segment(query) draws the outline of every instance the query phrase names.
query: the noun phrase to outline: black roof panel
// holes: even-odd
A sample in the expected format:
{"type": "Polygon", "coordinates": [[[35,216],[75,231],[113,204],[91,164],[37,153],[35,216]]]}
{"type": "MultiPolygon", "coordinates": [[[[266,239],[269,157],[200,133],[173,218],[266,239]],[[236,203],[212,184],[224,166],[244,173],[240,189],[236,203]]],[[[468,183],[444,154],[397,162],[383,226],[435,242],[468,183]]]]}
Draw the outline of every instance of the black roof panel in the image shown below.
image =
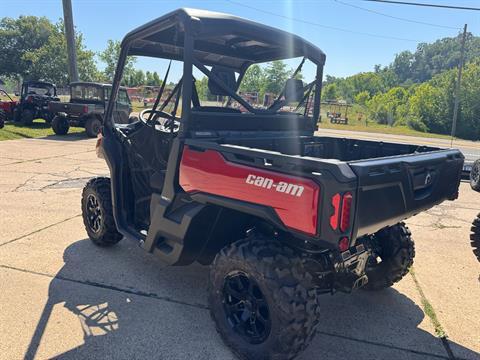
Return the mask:
{"type": "Polygon", "coordinates": [[[129,55],[150,56],[178,60],[183,59],[183,44],[185,24],[190,21],[195,42],[194,56],[205,65],[220,65],[239,70],[250,64],[304,56],[319,65],[323,65],[325,61],[325,54],[316,46],[296,35],[242,18],[227,14],[195,9],[178,9],[152,21],[128,33],[123,40],[123,45],[130,45],[129,55]]]}

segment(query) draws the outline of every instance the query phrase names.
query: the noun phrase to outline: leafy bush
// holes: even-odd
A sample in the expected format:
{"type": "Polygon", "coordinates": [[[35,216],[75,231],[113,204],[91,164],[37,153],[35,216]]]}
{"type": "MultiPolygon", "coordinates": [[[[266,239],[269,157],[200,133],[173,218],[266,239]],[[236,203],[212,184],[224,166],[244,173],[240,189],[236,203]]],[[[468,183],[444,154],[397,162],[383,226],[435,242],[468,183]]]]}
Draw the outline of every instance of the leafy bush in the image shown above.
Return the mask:
{"type": "Polygon", "coordinates": [[[408,117],[406,120],[406,125],[410,128],[417,131],[424,132],[428,132],[429,130],[427,126],[419,118],[415,117],[408,117]]]}

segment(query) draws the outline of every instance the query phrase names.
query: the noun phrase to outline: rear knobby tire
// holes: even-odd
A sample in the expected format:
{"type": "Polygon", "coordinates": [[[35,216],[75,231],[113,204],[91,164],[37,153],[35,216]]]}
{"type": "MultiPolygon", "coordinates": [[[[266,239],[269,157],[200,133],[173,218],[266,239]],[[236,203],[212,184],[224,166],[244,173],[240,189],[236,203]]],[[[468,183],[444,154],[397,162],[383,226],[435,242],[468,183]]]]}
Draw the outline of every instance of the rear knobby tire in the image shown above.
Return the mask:
{"type": "Polygon", "coordinates": [[[67,134],[69,129],[69,125],[68,121],[65,117],[57,115],[53,119],[51,123],[52,128],[55,134],[60,135],[65,135],[67,134]]]}
{"type": "Polygon", "coordinates": [[[225,342],[241,359],[273,359],[277,360],[292,359],[307,347],[314,335],[319,319],[319,307],[315,288],[312,284],[312,275],[305,269],[304,261],[293,249],[279,242],[255,234],[226,246],[218,253],[210,269],[209,300],[211,315],[216,325],[217,330],[225,342]],[[255,327],[263,337],[246,335],[240,326],[234,327],[233,322],[247,318],[247,330],[250,323],[252,315],[244,309],[260,309],[262,315],[253,316],[259,322],[255,327]],[[237,282],[232,285],[229,281],[237,280],[240,276],[243,291],[253,290],[255,300],[245,301],[226,295],[237,282]],[[232,307],[237,316],[231,315],[232,307]],[[268,306],[266,310],[260,306],[268,306]],[[251,307],[252,301],[256,304],[251,307]]]}
{"type": "Polygon", "coordinates": [[[122,239],[122,235],[117,230],[113,216],[110,183],[110,179],[105,177],[97,177],[88,181],[83,190],[81,203],[83,220],[88,236],[96,245],[103,246],[111,246],[117,243],[122,239]]]}
{"type": "Polygon", "coordinates": [[[24,125],[30,125],[33,123],[34,117],[34,113],[32,110],[26,109],[21,112],[21,123],[24,125]]]}
{"type": "Polygon", "coordinates": [[[379,251],[377,252],[382,261],[377,264],[367,266],[366,273],[369,282],[365,285],[364,289],[369,290],[380,290],[391,286],[395,283],[399,281],[408,273],[409,269],[413,264],[415,253],[414,242],[411,237],[411,232],[403,222],[381,230],[374,235],[374,240],[379,251]]]}
{"type": "Polygon", "coordinates": [[[470,174],[470,184],[472,189],[478,192],[480,192],[480,159],[475,161],[472,167],[470,174]]]}
{"type": "Polygon", "coordinates": [[[471,244],[474,253],[479,261],[480,261],[480,213],[475,220],[474,220],[471,228],[471,232],[472,232],[470,236],[471,244]]]}
{"type": "Polygon", "coordinates": [[[98,133],[101,131],[102,123],[97,117],[91,117],[86,120],[85,124],[85,128],[87,136],[93,138],[97,137],[98,133]]]}
{"type": "Polygon", "coordinates": [[[0,128],[1,130],[4,126],[7,119],[6,113],[2,110],[0,108],[0,128]]]}

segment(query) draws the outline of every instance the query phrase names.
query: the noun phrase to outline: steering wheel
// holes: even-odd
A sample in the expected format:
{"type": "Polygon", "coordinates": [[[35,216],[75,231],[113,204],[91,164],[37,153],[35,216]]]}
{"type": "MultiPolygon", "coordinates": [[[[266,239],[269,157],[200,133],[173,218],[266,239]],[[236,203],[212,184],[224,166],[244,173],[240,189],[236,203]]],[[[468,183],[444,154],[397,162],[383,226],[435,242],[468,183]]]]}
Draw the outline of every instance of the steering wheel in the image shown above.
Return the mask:
{"type": "Polygon", "coordinates": [[[180,125],[179,118],[172,115],[163,111],[150,109],[144,109],[139,115],[139,120],[143,122],[146,125],[154,128],[159,131],[167,133],[175,132],[174,133],[178,132],[180,125]],[[150,116],[153,112],[153,115],[150,121],[149,120],[150,116]]]}

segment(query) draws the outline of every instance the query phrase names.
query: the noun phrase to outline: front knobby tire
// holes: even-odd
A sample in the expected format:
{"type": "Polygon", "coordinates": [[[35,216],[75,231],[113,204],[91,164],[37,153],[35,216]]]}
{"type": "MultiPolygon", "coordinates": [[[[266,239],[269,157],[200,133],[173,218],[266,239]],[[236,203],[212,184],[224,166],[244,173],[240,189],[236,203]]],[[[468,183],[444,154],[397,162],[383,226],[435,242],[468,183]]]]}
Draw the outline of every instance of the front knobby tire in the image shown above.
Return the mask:
{"type": "Polygon", "coordinates": [[[26,109],[21,112],[21,122],[22,124],[27,126],[32,124],[34,119],[34,113],[32,110],[26,109]]]}
{"type": "Polygon", "coordinates": [[[471,245],[473,249],[473,251],[479,261],[480,261],[480,213],[475,219],[472,224],[471,231],[470,239],[471,241],[471,245]]]}
{"type": "Polygon", "coordinates": [[[90,180],[85,186],[83,190],[81,204],[83,221],[88,235],[92,242],[100,246],[111,246],[117,243],[122,239],[122,235],[117,231],[113,215],[110,183],[110,179],[105,177],[98,177],[90,180]]]}
{"type": "Polygon", "coordinates": [[[367,266],[366,273],[369,282],[362,288],[366,290],[379,290],[387,288],[399,281],[408,273],[409,269],[413,264],[415,253],[414,242],[411,236],[411,232],[403,222],[381,230],[375,234],[373,239],[378,250],[377,252],[381,259],[381,263],[367,266]]]}
{"type": "Polygon", "coordinates": [[[306,269],[302,258],[291,248],[279,242],[258,235],[254,235],[226,246],[217,255],[210,269],[209,300],[210,310],[218,332],[224,340],[240,358],[252,360],[261,359],[273,359],[277,360],[292,359],[307,347],[314,335],[319,319],[319,308],[316,291],[312,283],[312,276],[306,269]]]}
{"type": "Polygon", "coordinates": [[[69,129],[69,123],[67,119],[65,117],[57,115],[53,119],[51,123],[52,128],[55,134],[58,135],[65,135],[68,133],[69,129]]]}
{"type": "Polygon", "coordinates": [[[102,121],[101,121],[96,117],[91,117],[86,120],[85,125],[85,130],[88,137],[95,138],[101,130],[102,125],[102,121]]]}
{"type": "Polygon", "coordinates": [[[0,108],[0,128],[1,130],[4,126],[7,119],[6,113],[2,110],[0,108]]]}
{"type": "Polygon", "coordinates": [[[470,184],[472,189],[478,192],[480,192],[480,159],[475,161],[472,167],[470,174],[470,184]]]}

